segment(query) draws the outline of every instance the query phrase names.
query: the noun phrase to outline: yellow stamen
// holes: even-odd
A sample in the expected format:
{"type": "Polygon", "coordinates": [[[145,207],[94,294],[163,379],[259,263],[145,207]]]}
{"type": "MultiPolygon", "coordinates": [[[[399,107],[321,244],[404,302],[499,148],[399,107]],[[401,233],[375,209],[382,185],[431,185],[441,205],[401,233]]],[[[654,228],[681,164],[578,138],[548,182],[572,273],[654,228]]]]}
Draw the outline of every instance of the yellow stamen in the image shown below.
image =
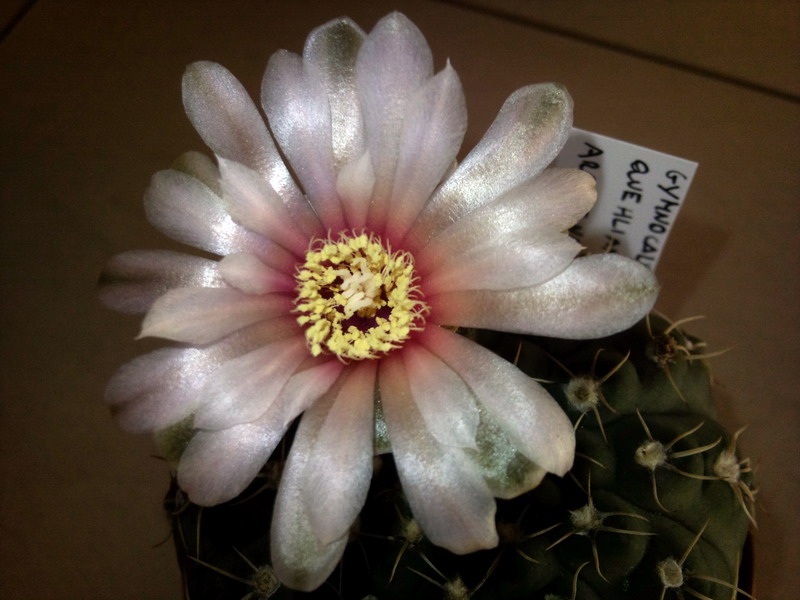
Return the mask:
{"type": "Polygon", "coordinates": [[[402,345],[412,331],[421,329],[428,310],[418,286],[411,254],[400,251],[394,253],[377,238],[366,234],[352,236],[342,233],[337,242],[329,238],[312,242],[305,262],[296,272],[297,292],[295,312],[299,313],[298,323],[305,326],[305,334],[311,353],[316,356],[324,352],[336,354],[341,360],[359,360],[376,358],[402,345]]]}

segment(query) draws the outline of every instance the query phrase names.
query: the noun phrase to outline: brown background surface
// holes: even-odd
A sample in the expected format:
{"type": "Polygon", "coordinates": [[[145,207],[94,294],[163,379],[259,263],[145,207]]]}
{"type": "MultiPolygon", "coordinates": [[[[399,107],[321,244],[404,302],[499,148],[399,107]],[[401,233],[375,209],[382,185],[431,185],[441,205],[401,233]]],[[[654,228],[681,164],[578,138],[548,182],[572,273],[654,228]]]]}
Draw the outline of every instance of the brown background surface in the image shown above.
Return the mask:
{"type": "Polygon", "coordinates": [[[18,0],[0,6],[0,25],[14,25],[0,47],[1,188],[0,221],[0,385],[0,597],[29,599],[177,599],[181,589],[174,559],[160,505],[168,480],[167,466],[152,457],[151,440],[118,431],[101,400],[104,384],[117,366],[143,350],[133,342],[139,323],[101,308],[95,298],[95,280],[106,258],[121,250],[169,245],[144,220],[141,198],[150,176],[186,149],[204,149],[182,112],[179,81],[185,65],[200,58],[223,63],[255,94],[268,56],[280,47],[300,51],[306,34],[315,26],[346,13],[368,30],[383,14],[399,8],[417,23],[432,45],[438,68],[449,58],[463,80],[471,117],[465,149],[478,140],[505,98],[521,85],[550,79],[565,83],[576,101],[575,125],[700,162],[699,171],[657,271],[664,289],[658,308],[674,318],[705,314],[690,330],[709,339],[712,349],[734,348],[712,362],[721,387],[721,413],[728,426],[750,423],[741,441],[756,468],[760,486],[756,548],[758,597],[762,600],[796,597],[800,540],[797,514],[800,407],[798,320],[798,191],[800,187],[800,5],[796,2],[599,2],[511,0],[417,1],[184,1],[18,0]]]}

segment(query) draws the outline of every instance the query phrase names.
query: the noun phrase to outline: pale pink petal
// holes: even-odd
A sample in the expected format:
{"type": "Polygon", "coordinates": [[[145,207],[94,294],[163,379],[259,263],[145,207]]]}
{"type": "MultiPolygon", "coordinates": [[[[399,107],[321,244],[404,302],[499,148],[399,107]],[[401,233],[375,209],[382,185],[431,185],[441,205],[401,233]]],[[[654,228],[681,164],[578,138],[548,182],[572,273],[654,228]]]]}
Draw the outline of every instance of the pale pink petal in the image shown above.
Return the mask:
{"type": "Polygon", "coordinates": [[[291,297],[275,294],[256,296],[249,295],[232,288],[177,288],[169,291],[157,300],[145,317],[139,337],[157,337],[195,344],[205,344],[215,341],[232,332],[259,321],[290,312],[292,305],[291,297]]]}
{"type": "MultiPolygon", "coordinates": [[[[219,159],[221,176],[222,197],[228,213],[235,222],[266,237],[273,242],[289,250],[296,256],[303,257],[308,250],[309,237],[296,228],[288,209],[274,190],[254,171],[241,164],[222,159],[219,159]]],[[[314,235],[320,235],[323,229],[317,229],[314,235]]]]}
{"type": "Polygon", "coordinates": [[[619,255],[605,254],[576,259],[562,274],[540,285],[512,290],[473,290],[441,293],[427,300],[432,311],[432,321],[442,325],[455,325],[572,339],[584,339],[604,337],[628,328],[644,317],[654,305],[659,289],[654,275],[643,265],[619,255]]]}
{"type": "Polygon", "coordinates": [[[464,379],[487,412],[522,454],[547,471],[562,475],[572,467],[575,445],[574,431],[571,423],[561,408],[543,387],[514,366],[487,349],[459,335],[442,328],[429,327],[420,341],[464,379]]]}
{"type": "Polygon", "coordinates": [[[222,364],[296,330],[297,326],[293,317],[280,317],[269,321],[261,322],[237,332],[214,344],[201,348],[163,348],[141,356],[122,366],[110,381],[105,394],[106,402],[110,404],[115,417],[123,428],[136,432],[155,431],[167,428],[193,413],[201,402],[200,391],[208,376],[222,364]]]}
{"type": "Polygon", "coordinates": [[[199,180],[188,174],[173,170],[166,170],[155,174],[145,195],[144,202],[147,217],[156,228],[176,240],[219,255],[224,255],[236,252],[246,252],[258,255],[274,268],[292,270],[297,259],[291,253],[263,237],[235,223],[226,210],[222,199],[199,180]]]}
{"type": "Polygon", "coordinates": [[[533,285],[549,280],[567,268],[581,249],[581,245],[565,234],[552,232],[521,231],[495,239],[490,239],[464,252],[450,255],[446,261],[432,268],[432,272],[423,279],[426,297],[439,293],[478,289],[510,289],[533,285]]]}
{"type": "Polygon", "coordinates": [[[436,192],[409,233],[409,242],[420,248],[436,235],[465,215],[496,199],[511,189],[540,173],[556,156],[567,139],[572,124],[572,100],[564,88],[555,84],[540,84],[519,89],[506,101],[496,119],[481,141],[460,164],[456,170],[436,192]]]}
{"type": "Polygon", "coordinates": [[[465,100],[459,78],[448,62],[446,68],[428,81],[411,99],[405,112],[401,134],[397,166],[391,198],[391,209],[388,215],[387,228],[388,236],[402,239],[433,191],[443,178],[455,159],[467,127],[467,117],[465,100]]]}
{"type": "Polygon", "coordinates": [[[117,371],[108,384],[105,395],[106,402],[111,405],[114,416],[121,427],[128,431],[140,433],[163,429],[184,419],[195,410],[199,401],[198,392],[205,379],[207,370],[217,367],[215,357],[200,349],[192,348],[164,348],[145,354],[124,365],[117,371]]]}
{"type": "Polygon", "coordinates": [[[287,587],[302,591],[312,591],[324,582],[339,562],[346,546],[349,532],[345,532],[339,539],[327,544],[320,541],[314,531],[304,498],[308,479],[308,470],[313,468],[313,462],[317,457],[313,452],[317,434],[323,423],[337,390],[333,389],[310,408],[302,417],[285,466],[274,507],[271,531],[271,552],[272,564],[279,579],[287,587]]]}
{"type": "Polygon", "coordinates": [[[317,66],[288,51],[280,51],[271,56],[262,83],[262,103],[272,131],[298,178],[325,229],[340,230],[345,224],[341,204],[337,196],[331,135],[331,115],[327,92],[317,66]]]}
{"type": "Polygon", "coordinates": [[[525,181],[521,184],[511,189],[492,204],[472,213],[462,220],[468,222],[473,219],[481,219],[490,213],[499,219],[508,220],[514,219],[526,225],[531,225],[543,230],[547,229],[561,231],[567,230],[579,221],[593,206],[597,197],[595,177],[579,169],[547,168],[536,177],[525,181]]]}
{"type": "Polygon", "coordinates": [[[204,154],[196,151],[188,151],[179,156],[169,167],[173,170],[185,173],[198,180],[203,184],[214,192],[217,196],[221,196],[220,177],[219,169],[214,161],[204,154]]]}
{"type": "Polygon", "coordinates": [[[283,419],[286,426],[331,388],[337,380],[344,368],[344,363],[334,358],[313,359],[314,365],[308,368],[295,372],[280,392],[280,400],[284,410],[283,419]]]}
{"type": "Polygon", "coordinates": [[[348,223],[355,231],[365,227],[370,203],[375,183],[375,177],[370,155],[367,151],[348,163],[344,164],[338,174],[336,188],[342,203],[348,223]]]}
{"type": "Polygon", "coordinates": [[[258,295],[273,292],[291,292],[296,285],[293,278],[266,265],[255,256],[243,253],[227,255],[219,263],[218,270],[220,275],[228,284],[245,293],[258,295]]]}
{"type": "Polygon", "coordinates": [[[381,360],[379,376],[382,406],[400,479],[414,516],[431,542],[459,554],[467,553],[496,546],[498,542],[494,519],[496,508],[494,498],[478,466],[465,453],[464,449],[439,444],[428,429],[413,399],[409,382],[413,375],[409,372],[396,352],[381,360]]]}
{"type": "Polygon", "coordinates": [[[374,418],[374,403],[377,363],[373,361],[364,361],[349,368],[344,381],[313,440],[309,453],[312,458],[305,470],[304,500],[311,527],[318,539],[324,544],[331,543],[347,534],[365,502],[372,473],[374,418]]]}
{"type": "Polygon", "coordinates": [[[156,250],[127,251],[114,256],[106,265],[100,277],[99,286],[100,299],[106,305],[118,311],[129,313],[139,313],[146,312],[157,298],[170,289],[176,287],[220,287],[224,284],[217,270],[217,262],[208,259],[176,252],[156,250]]]}
{"type": "Polygon", "coordinates": [[[462,379],[448,366],[422,346],[410,342],[405,345],[401,353],[407,372],[414,374],[409,379],[411,395],[428,430],[440,445],[465,448],[476,448],[476,433],[479,420],[478,408],[473,395],[462,379]]]}
{"type": "Polygon", "coordinates": [[[283,387],[308,354],[304,338],[296,334],[284,339],[278,339],[240,357],[227,362],[209,376],[200,392],[200,404],[194,418],[195,426],[202,429],[218,430],[257,419],[272,405],[283,387]]]}
{"type": "Polygon", "coordinates": [[[485,409],[481,409],[481,420],[476,434],[477,449],[465,451],[466,455],[477,465],[493,496],[505,499],[511,499],[536,487],[547,473],[545,469],[526,458],[485,409]]]}
{"type": "Polygon", "coordinates": [[[254,422],[237,425],[218,431],[200,431],[195,434],[182,455],[177,470],[178,483],[194,503],[203,506],[212,506],[235,498],[253,481],[285,433],[287,427],[282,423],[280,406],[271,406],[269,410],[254,422]]]}
{"type": "Polygon", "coordinates": [[[355,65],[358,53],[367,35],[349,18],[340,18],[318,27],[307,38],[303,54],[304,60],[314,65],[326,91],[331,115],[331,137],[334,165],[338,169],[364,152],[364,143],[363,125],[356,84],[355,65]]]}
{"type": "Polygon", "coordinates": [[[434,238],[422,249],[415,250],[415,262],[423,269],[430,270],[429,266],[436,265],[468,251],[472,248],[494,242],[512,234],[525,230],[546,234],[566,231],[589,211],[596,199],[595,179],[590,175],[577,169],[556,169],[552,168],[514,188],[496,200],[466,215],[434,238]]]}
{"type": "Polygon", "coordinates": [[[379,21],[366,39],[359,53],[356,65],[357,84],[361,103],[368,149],[373,162],[376,180],[369,215],[369,227],[381,229],[387,217],[399,153],[402,127],[407,105],[416,92],[433,74],[432,55],[426,41],[416,26],[400,13],[392,13],[379,21]]]}
{"type": "Polygon", "coordinates": [[[208,146],[219,156],[244,165],[260,173],[286,203],[296,222],[307,232],[317,230],[319,224],[283,162],[255,105],[240,82],[222,66],[211,62],[197,62],[187,68],[183,81],[183,99],[187,114],[192,123],[208,146]]]}

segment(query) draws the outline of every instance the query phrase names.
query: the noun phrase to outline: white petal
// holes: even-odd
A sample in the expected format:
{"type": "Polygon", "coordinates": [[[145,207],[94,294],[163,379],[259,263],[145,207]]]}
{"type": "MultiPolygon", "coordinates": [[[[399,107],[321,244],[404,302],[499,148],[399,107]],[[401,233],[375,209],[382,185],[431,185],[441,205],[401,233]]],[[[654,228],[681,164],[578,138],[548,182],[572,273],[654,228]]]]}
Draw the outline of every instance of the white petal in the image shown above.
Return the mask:
{"type": "Polygon", "coordinates": [[[245,293],[258,295],[273,292],[290,292],[295,286],[294,280],[288,276],[267,266],[253,255],[242,253],[227,255],[219,263],[219,273],[227,283],[245,293]]]}
{"type": "MultiPolygon", "coordinates": [[[[279,196],[256,172],[243,165],[220,158],[221,184],[225,206],[232,219],[241,225],[264,236],[275,243],[289,250],[296,256],[303,257],[307,251],[309,238],[298,230],[291,215],[279,196]]],[[[318,236],[322,230],[316,231],[318,236]]]]}
{"type": "Polygon", "coordinates": [[[274,406],[256,421],[217,431],[201,431],[196,433],[182,455],[177,469],[178,483],[187,494],[192,502],[202,506],[212,506],[235,498],[252,482],[287,430],[280,416],[282,412],[280,406],[274,406]]]}
{"type": "Polygon", "coordinates": [[[217,270],[217,263],[208,259],[176,252],[156,250],[144,250],[124,252],[113,257],[106,265],[100,277],[100,299],[105,305],[122,312],[137,313],[146,312],[157,298],[170,289],[176,287],[220,287],[224,285],[217,270]]]}
{"type": "Polygon", "coordinates": [[[589,211],[596,199],[596,187],[594,178],[585,172],[575,169],[551,169],[546,170],[538,176],[512,189],[498,199],[466,215],[434,238],[424,249],[415,252],[415,259],[422,269],[424,265],[437,265],[455,255],[469,251],[473,247],[487,244],[523,230],[528,230],[543,233],[562,232],[570,228],[589,211]]]}
{"type": "Polygon", "coordinates": [[[194,423],[197,428],[217,430],[252,421],[264,414],[274,402],[285,384],[308,354],[304,338],[298,335],[292,335],[286,339],[278,339],[236,359],[227,362],[208,377],[200,393],[200,405],[195,415],[194,423]]]}
{"type": "Polygon", "coordinates": [[[295,320],[290,316],[253,325],[235,333],[218,342],[202,348],[163,348],[139,357],[123,366],[112,378],[106,390],[105,399],[112,407],[115,417],[124,429],[139,432],[161,430],[182,420],[194,412],[201,401],[200,391],[209,375],[223,363],[262,346],[296,326],[295,320]]]}
{"type": "Polygon", "coordinates": [[[647,268],[632,260],[613,254],[605,254],[576,259],[564,272],[543,284],[514,290],[472,290],[442,293],[427,299],[432,311],[432,319],[435,323],[574,339],[583,339],[604,337],[628,328],[644,317],[654,305],[659,289],[654,276],[647,268]]]}
{"type": "Polygon", "coordinates": [[[352,161],[343,165],[338,175],[336,185],[337,192],[343,204],[349,225],[356,230],[365,227],[370,203],[375,183],[375,178],[370,153],[366,151],[352,161]]]}
{"type": "Polygon", "coordinates": [[[307,38],[303,54],[305,60],[315,65],[323,85],[326,89],[331,116],[331,140],[335,167],[339,169],[363,153],[365,145],[362,120],[355,78],[355,68],[356,58],[366,36],[362,30],[349,18],[341,18],[330,22],[314,30],[307,38]]]}
{"type": "Polygon", "coordinates": [[[378,22],[365,41],[358,55],[356,66],[356,78],[364,121],[367,144],[373,163],[376,180],[368,226],[381,229],[388,213],[399,150],[402,127],[406,107],[415,93],[433,74],[432,55],[426,41],[416,26],[400,13],[392,13],[378,22]]]}
{"type": "Polygon", "coordinates": [[[183,172],[198,180],[214,192],[217,196],[221,196],[221,190],[219,182],[220,176],[219,170],[216,164],[207,155],[194,151],[188,151],[179,156],[172,164],[170,168],[173,170],[183,172]]]}
{"type": "Polygon", "coordinates": [[[442,445],[447,446],[476,448],[476,434],[479,418],[478,410],[473,395],[462,379],[453,370],[423,347],[414,343],[408,343],[401,353],[407,372],[414,374],[409,380],[411,394],[430,434],[442,445]]]}
{"type": "Polygon", "coordinates": [[[124,365],[114,374],[107,387],[105,395],[106,402],[111,405],[115,418],[122,428],[128,431],[140,433],[163,429],[182,420],[194,411],[199,401],[198,392],[205,379],[207,371],[216,367],[215,357],[201,349],[189,348],[163,348],[141,356],[124,365]]]}
{"type": "Polygon", "coordinates": [[[139,337],[158,337],[196,344],[206,344],[253,323],[282,314],[289,314],[291,307],[291,299],[286,296],[271,294],[259,296],[248,295],[231,288],[177,288],[167,292],[156,301],[144,319],[139,337]]]}
{"type": "Polygon", "coordinates": [[[336,359],[328,359],[318,364],[295,372],[280,392],[280,399],[284,412],[283,417],[285,426],[287,425],[330,389],[336,382],[344,367],[343,363],[336,359]]]}
{"type": "Polygon", "coordinates": [[[581,248],[580,244],[565,234],[550,232],[543,234],[536,231],[521,231],[486,241],[463,253],[450,254],[446,261],[436,266],[424,280],[426,295],[463,290],[482,289],[510,289],[539,284],[552,278],[568,267],[581,248]]]}
{"type": "Polygon", "coordinates": [[[434,543],[460,555],[496,546],[498,542],[494,519],[496,507],[493,496],[480,470],[473,461],[466,456],[463,449],[439,444],[428,429],[414,402],[409,383],[410,375],[397,352],[381,360],[379,378],[383,410],[400,479],[413,513],[427,536],[434,543]]]}
{"type": "Polygon", "coordinates": [[[547,471],[524,456],[509,437],[488,413],[486,409],[480,408],[480,423],[476,435],[477,449],[465,451],[479,468],[493,495],[505,499],[511,499],[534,488],[542,481],[547,471]]]}
{"type": "Polygon", "coordinates": [[[328,544],[322,543],[314,532],[304,499],[308,480],[308,470],[316,457],[312,452],[317,433],[322,425],[335,392],[335,389],[328,397],[317,402],[303,415],[284,470],[275,502],[271,531],[271,553],[272,563],[279,580],[289,588],[304,591],[312,591],[321,585],[335,568],[342,556],[348,539],[348,533],[328,544]]]}
{"type": "Polygon", "coordinates": [[[391,198],[392,206],[388,216],[387,229],[390,237],[402,238],[436,187],[440,183],[452,164],[461,145],[467,125],[467,116],[465,100],[459,78],[448,62],[446,68],[426,83],[410,101],[404,115],[397,166],[391,198]]]}
{"type": "Polygon", "coordinates": [[[514,219],[540,228],[561,231],[567,230],[579,221],[593,207],[597,196],[595,178],[589,174],[577,169],[547,168],[536,177],[525,181],[521,184],[511,189],[495,202],[478,211],[471,213],[468,218],[482,219],[489,214],[507,220],[514,219]]]}
{"type": "Polygon", "coordinates": [[[211,62],[197,62],[187,68],[183,81],[183,98],[186,111],[192,123],[208,146],[219,156],[239,163],[259,172],[271,186],[284,200],[295,218],[312,228],[319,227],[305,200],[289,174],[268,132],[265,124],[255,105],[240,82],[222,66],[211,62]]]}
{"type": "Polygon", "coordinates": [[[347,534],[366,500],[372,473],[374,419],[374,401],[376,378],[376,361],[363,361],[350,369],[315,437],[310,453],[313,459],[307,464],[305,474],[307,481],[304,487],[304,499],[311,526],[317,538],[324,544],[331,543],[347,534]]]}
{"type": "Polygon", "coordinates": [[[421,214],[420,218],[409,233],[410,242],[420,247],[463,216],[492,201],[516,186],[540,173],[556,156],[567,139],[572,121],[572,101],[565,89],[555,84],[540,84],[520,89],[508,98],[494,122],[481,141],[436,192],[421,214]]]}
{"type": "Polygon", "coordinates": [[[336,179],[334,168],[331,134],[331,116],[327,93],[318,67],[310,62],[305,63],[300,56],[281,50],[270,58],[262,83],[262,103],[271,128],[277,140],[288,159],[325,229],[341,230],[345,223],[335,188],[336,179]]]}
{"type": "Polygon", "coordinates": [[[274,254],[276,262],[282,258],[280,249],[263,238],[234,223],[225,209],[222,199],[195,177],[175,170],[166,170],[155,174],[145,195],[144,201],[147,217],[156,228],[177,241],[220,255],[242,251],[263,255],[274,254]]]}
{"type": "Polygon", "coordinates": [[[541,385],[512,365],[487,349],[459,335],[442,328],[429,327],[420,341],[459,374],[470,387],[480,403],[522,454],[547,471],[562,475],[571,468],[574,456],[575,440],[572,424],[558,404],[541,385]]]}

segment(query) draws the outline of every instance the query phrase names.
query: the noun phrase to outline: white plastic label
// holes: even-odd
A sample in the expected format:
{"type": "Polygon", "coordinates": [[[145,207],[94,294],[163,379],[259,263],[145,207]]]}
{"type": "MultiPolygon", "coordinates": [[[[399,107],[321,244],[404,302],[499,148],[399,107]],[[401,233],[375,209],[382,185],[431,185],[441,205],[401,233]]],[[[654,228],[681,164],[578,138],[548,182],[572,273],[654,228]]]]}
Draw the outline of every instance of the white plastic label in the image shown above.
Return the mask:
{"type": "Polygon", "coordinates": [[[636,260],[651,269],[655,269],[670,231],[696,171],[697,163],[590,132],[574,128],[560,155],[553,161],[553,166],[579,168],[594,176],[597,181],[598,200],[591,212],[573,228],[572,233],[580,243],[593,253],[610,252],[621,254],[636,260]]]}

